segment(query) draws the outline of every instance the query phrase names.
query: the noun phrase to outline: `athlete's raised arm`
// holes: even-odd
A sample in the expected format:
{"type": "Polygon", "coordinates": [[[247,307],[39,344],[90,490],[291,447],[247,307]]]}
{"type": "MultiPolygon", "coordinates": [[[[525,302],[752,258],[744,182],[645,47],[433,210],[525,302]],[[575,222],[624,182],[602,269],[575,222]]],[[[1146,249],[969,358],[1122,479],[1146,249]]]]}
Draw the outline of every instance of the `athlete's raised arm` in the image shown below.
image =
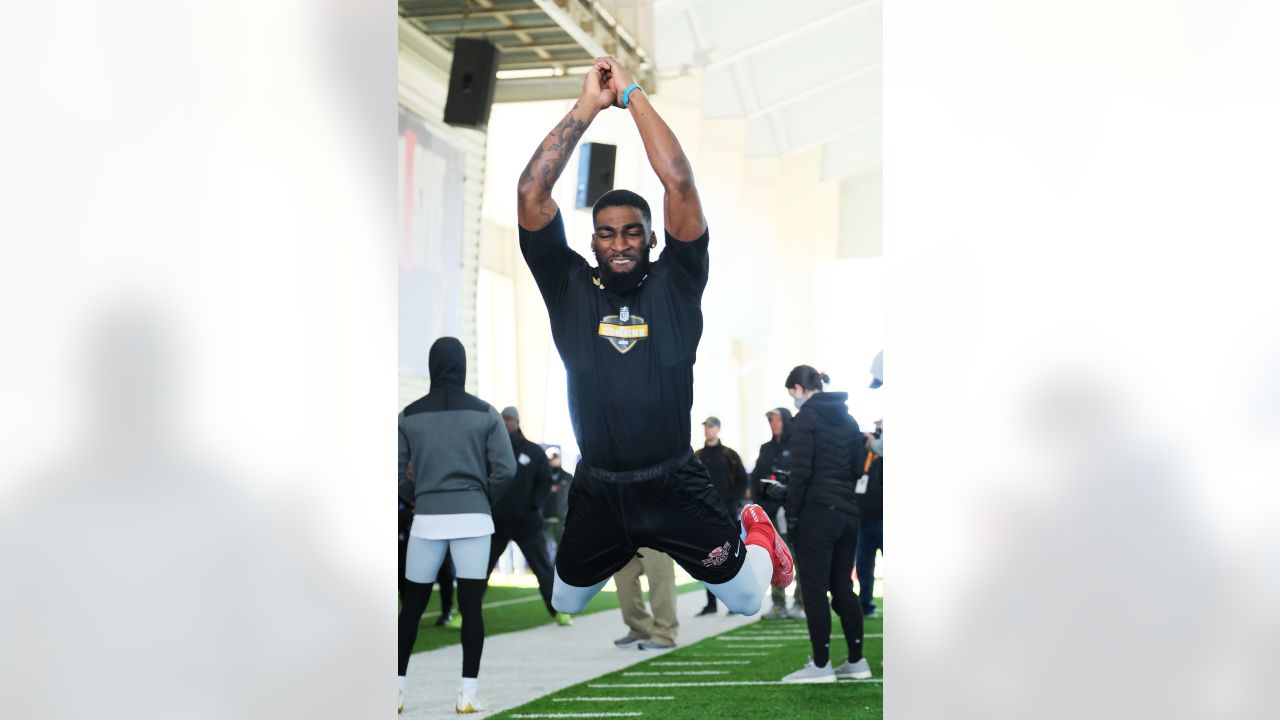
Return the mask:
{"type": "Polygon", "coordinates": [[[608,67],[606,82],[616,95],[615,104],[629,111],[639,131],[648,159],[664,188],[664,219],[666,232],[681,242],[691,242],[699,239],[707,229],[699,195],[696,188],[690,163],[671,129],[658,114],[641,88],[629,89],[634,83],[632,76],[612,57],[598,58],[596,67],[600,67],[602,63],[608,67]]]}
{"type": "Polygon", "coordinates": [[[602,76],[607,66],[597,62],[586,75],[582,94],[572,109],[541,142],[520,177],[518,185],[518,219],[521,227],[530,231],[540,230],[554,218],[558,207],[551,194],[552,188],[564,169],[580,137],[599,112],[614,104],[614,91],[605,86],[602,76]]]}

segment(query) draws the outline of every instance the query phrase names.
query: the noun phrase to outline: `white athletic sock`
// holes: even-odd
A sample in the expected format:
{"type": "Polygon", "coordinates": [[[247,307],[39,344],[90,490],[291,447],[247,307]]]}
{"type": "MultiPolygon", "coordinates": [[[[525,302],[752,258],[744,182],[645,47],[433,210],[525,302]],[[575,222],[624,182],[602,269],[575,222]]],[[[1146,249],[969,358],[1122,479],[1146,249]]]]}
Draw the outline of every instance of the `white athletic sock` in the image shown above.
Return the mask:
{"type": "Polygon", "coordinates": [[[474,697],[477,690],[478,678],[469,678],[463,677],[461,686],[464,692],[470,697],[474,697]]]}
{"type": "Polygon", "coordinates": [[[398,686],[401,690],[405,689],[406,685],[406,676],[400,675],[402,676],[398,676],[398,686]]]}

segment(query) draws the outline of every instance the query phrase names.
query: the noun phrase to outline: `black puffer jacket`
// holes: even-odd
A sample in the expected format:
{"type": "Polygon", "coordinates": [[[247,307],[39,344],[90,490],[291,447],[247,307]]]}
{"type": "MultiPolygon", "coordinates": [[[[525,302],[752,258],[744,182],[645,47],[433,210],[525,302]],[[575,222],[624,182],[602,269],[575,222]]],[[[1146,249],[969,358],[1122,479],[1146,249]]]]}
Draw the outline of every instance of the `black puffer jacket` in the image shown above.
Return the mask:
{"type": "Polygon", "coordinates": [[[854,516],[859,515],[859,504],[855,489],[863,468],[865,439],[847,407],[847,392],[821,392],[806,401],[794,420],[792,440],[792,471],[787,494],[787,515],[802,520],[806,508],[817,506],[831,507],[854,516]]]}
{"type": "Polygon", "coordinates": [[[752,485],[751,489],[753,501],[762,506],[769,517],[774,517],[786,498],[786,487],[792,463],[791,456],[792,416],[788,409],[778,408],[782,426],[781,436],[762,444],[751,477],[752,485]],[[761,481],[772,476],[782,485],[766,484],[761,481]]]}
{"type": "Polygon", "coordinates": [[[508,489],[493,506],[493,518],[496,530],[500,533],[518,537],[539,531],[544,524],[541,509],[550,491],[551,481],[551,469],[544,450],[537,444],[528,440],[519,429],[510,436],[516,467],[513,481],[508,489]]]}

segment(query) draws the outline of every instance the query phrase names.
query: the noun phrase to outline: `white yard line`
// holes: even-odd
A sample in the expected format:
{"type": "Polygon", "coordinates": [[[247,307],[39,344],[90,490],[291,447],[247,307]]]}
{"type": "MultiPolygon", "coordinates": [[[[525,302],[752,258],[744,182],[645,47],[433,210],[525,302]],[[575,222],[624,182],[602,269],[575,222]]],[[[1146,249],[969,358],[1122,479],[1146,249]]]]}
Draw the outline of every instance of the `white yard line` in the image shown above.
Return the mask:
{"type": "MultiPolygon", "coordinates": [[[[661,683],[610,683],[588,684],[589,688],[663,688],[686,687],[716,687],[739,686],[772,685],[793,685],[780,681],[718,681],[696,682],[661,683]]],[[[879,683],[884,681],[881,677],[863,680],[839,680],[838,684],[849,683],[879,683]]]]}
{"type": "MultiPolygon", "coordinates": [[[[482,609],[495,608],[543,600],[540,594],[535,594],[530,596],[491,602],[482,604],[482,609]]],[[[436,612],[424,613],[423,619],[438,618],[440,614],[437,610],[436,612]]]]}
{"type": "MultiPolygon", "coordinates": [[[[750,646],[756,648],[779,648],[784,647],[783,643],[760,643],[750,646]]],[[[725,638],[716,638],[719,640],[723,640],[725,638]]]]}
{"type": "Polygon", "coordinates": [[[626,697],[553,697],[551,702],[629,702],[643,700],[676,700],[676,696],[672,694],[634,694],[634,696],[626,697]]]}
{"type": "Polygon", "coordinates": [[[692,670],[688,671],[665,671],[655,672],[641,671],[623,672],[622,676],[670,676],[693,675],[722,675],[729,674],[729,671],[723,670],[692,670]]]}
{"type": "MultiPolygon", "coordinates": [[[[726,642],[744,642],[767,641],[794,641],[794,639],[809,639],[809,633],[767,634],[763,633],[736,633],[716,640],[726,642]]],[[[868,633],[863,635],[864,638],[884,638],[884,633],[868,633]]],[[[832,635],[840,635],[840,628],[831,628],[832,635]]]]}
{"type": "Polygon", "coordinates": [[[511,717],[640,717],[645,712],[512,712],[511,717]]]}
{"type": "Polygon", "coordinates": [[[657,666],[694,666],[717,665],[746,665],[751,664],[751,661],[743,660],[711,660],[709,661],[655,661],[650,663],[650,665],[657,666]]]}

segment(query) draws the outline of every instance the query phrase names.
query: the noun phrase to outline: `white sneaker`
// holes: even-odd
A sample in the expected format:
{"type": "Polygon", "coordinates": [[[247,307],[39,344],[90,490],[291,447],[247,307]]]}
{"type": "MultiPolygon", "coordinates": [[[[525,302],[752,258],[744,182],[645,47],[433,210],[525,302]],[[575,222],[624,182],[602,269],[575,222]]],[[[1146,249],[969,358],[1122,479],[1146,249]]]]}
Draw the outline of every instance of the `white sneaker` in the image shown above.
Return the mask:
{"type": "Polygon", "coordinates": [[[854,663],[851,663],[847,661],[835,668],[834,672],[836,679],[871,679],[873,674],[865,657],[854,663]]]}
{"type": "Polygon", "coordinates": [[[830,661],[826,667],[820,668],[814,665],[812,658],[804,667],[782,678],[782,682],[791,683],[804,683],[808,684],[819,683],[833,683],[837,680],[830,661]]]}
{"type": "Polygon", "coordinates": [[[404,692],[403,688],[398,688],[398,714],[403,712],[404,708],[404,692]]]}
{"type": "Polygon", "coordinates": [[[804,620],[806,617],[803,607],[794,604],[792,608],[787,614],[788,618],[796,620],[804,620]]]}
{"type": "Polygon", "coordinates": [[[458,694],[455,708],[457,713],[474,713],[481,712],[487,708],[480,704],[474,695],[469,695],[465,690],[460,688],[458,694]]]}

